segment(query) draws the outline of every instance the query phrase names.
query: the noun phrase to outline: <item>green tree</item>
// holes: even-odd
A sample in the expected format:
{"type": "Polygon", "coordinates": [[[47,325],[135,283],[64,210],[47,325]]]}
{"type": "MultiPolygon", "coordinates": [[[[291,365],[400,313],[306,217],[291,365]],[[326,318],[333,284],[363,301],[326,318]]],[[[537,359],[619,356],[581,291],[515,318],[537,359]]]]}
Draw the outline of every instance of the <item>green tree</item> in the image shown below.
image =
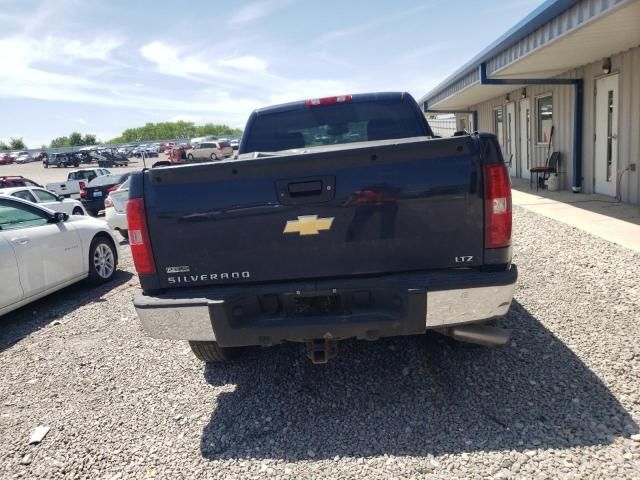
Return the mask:
{"type": "Polygon", "coordinates": [[[78,132],[72,132],[69,136],[69,142],[71,146],[82,146],[83,144],[83,140],[82,136],[83,135],[78,132]]]}
{"type": "Polygon", "coordinates": [[[9,145],[5,143],[6,142],[0,140],[0,151],[1,151],[9,150],[10,149],[9,145]]]}
{"type": "Polygon", "coordinates": [[[16,150],[22,150],[27,149],[27,147],[22,138],[17,138],[13,137],[11,138],[10,139],[10,148],[16,150]]]}
{"type": "Polygon", "coordinates": [[[95,145],[99,142],[94,134],[82,134],[78,132],[73,132],[68,136],[64,136],[53,139],[50,144],[50,148],[58,148],[76,146],[88,146],[95,145]]]}
{"type": "Polygon", "coordinates": [[[62,137],[59,137],[52,140],[50,144],[51,149],[52,148],[58,148],[71,146],[70,145],[69,137],[65,136],[62,137]]]}
{"type": "Polygon", "coordinates": [[[127,129],[118,137],[111,140],[109,143],[122,143],[140,141],[149,141],[171,139],[179,138],[184,139],[201,136],[210,135],[238,135],[243,132],[238,129],[234,129],[226,125],[217,125],[210,123],[200,126],[195,126],[193,122],[178,121],[172,122],[148,123],[142,127],[127,129]]]}
{"type": "Polygon", "coordinates": [[[82,144],[86,146],[90,146],[95,145],[98,143],[96,137],[96,135],[90,134],[85,134],[82,139],[82,144]]]}

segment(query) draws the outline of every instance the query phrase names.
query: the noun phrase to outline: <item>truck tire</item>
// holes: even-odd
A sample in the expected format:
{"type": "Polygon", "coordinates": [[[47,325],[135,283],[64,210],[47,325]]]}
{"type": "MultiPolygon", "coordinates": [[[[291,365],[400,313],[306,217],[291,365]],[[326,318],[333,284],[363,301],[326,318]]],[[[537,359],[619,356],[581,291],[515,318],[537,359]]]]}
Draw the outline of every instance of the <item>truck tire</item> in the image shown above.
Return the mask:
{"type": "Polygon", "coordinates": [[[212,153],[210,157],[211,160],[213,161],[217,161],[218,159],[217,155],[214,153],[212,153]]]}
{"type": "Polygon", "coordinates": [[[84,214],[83,210],[79,207],[73,208],[72,215],[84,215],[84,214]]]}
{"type": "Polygon", "coordinates": [[[230,348],[220,347],[216,341],[189,341],[189,344],[195,356],[200,360],[209,363],[217,363],[229,360],[233,355],[234,349],[230,348]]]}
{"type": "Polygon", "coordinates": [[[98,284],[109,282],[113,279],[117,268],[117,251],[111,240],[105,236],[100,235],[95,237],[91,243],[89,250],[89,273],[88,278],[91,283],[98,284]]]}
{"type": "Polygon", "coordinates": [[[48,168],[49,166],[48,162],[44,161],[46,162],[43,162],[43,166],[44,168],[48,168]]]}

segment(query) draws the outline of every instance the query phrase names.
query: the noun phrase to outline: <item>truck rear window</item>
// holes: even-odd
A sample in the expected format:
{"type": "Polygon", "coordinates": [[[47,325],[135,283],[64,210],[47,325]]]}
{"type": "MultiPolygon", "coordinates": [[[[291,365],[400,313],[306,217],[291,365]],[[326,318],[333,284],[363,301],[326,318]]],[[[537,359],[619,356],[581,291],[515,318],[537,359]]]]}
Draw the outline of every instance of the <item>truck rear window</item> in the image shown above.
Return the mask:
{"type": "Polygon", "coordinates": [[[269,113],[263,113],[257,116],[250,128],[243,153],[260,151],[267,152],[318,146],[413,137],[427,135],[425,122],[413,102],[395,99],[385,101],[355,102],[341,103],[309,107],[305,105],[291,110],[269,113]]]}

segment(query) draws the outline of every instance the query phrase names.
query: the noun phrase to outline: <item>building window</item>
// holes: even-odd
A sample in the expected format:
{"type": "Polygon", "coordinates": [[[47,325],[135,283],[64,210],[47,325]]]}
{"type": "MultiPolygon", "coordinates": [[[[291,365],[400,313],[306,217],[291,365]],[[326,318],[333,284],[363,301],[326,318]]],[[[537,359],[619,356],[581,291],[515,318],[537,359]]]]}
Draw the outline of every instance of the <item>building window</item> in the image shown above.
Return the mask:
{"type": "Polygon", "coordinates": [[[548,143],[550,139],[553,122],[553,98],[551,94],[543,96],[537,98],[537,143],[548,143]]]}
{"type": "Polygon", "coordinates": [[[494,123],[493,121],[494,132],[498,140],[498,143],[502,146],[504,145],[503,120],[503,107],[499,107],[494,109],[494,123]]]}

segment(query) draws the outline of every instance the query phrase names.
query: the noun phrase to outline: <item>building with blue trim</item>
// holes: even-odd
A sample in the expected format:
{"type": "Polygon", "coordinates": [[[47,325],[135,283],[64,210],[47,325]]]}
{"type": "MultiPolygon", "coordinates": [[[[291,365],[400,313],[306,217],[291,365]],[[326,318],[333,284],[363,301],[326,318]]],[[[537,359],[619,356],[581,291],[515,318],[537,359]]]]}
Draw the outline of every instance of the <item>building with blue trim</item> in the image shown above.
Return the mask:
{"type": "Polygon", "coordinates": [[[549,151],[560,153],[560,187],[578,192],[599,193],[620,198],[626,202],[640,204],[640,33],[640,0],[548,0],[419,100],[426,113],[455,113],[458,129],[489,131],[497,135],[513,177],[530,178],[530,168],[545,165],[549,151]]]}

